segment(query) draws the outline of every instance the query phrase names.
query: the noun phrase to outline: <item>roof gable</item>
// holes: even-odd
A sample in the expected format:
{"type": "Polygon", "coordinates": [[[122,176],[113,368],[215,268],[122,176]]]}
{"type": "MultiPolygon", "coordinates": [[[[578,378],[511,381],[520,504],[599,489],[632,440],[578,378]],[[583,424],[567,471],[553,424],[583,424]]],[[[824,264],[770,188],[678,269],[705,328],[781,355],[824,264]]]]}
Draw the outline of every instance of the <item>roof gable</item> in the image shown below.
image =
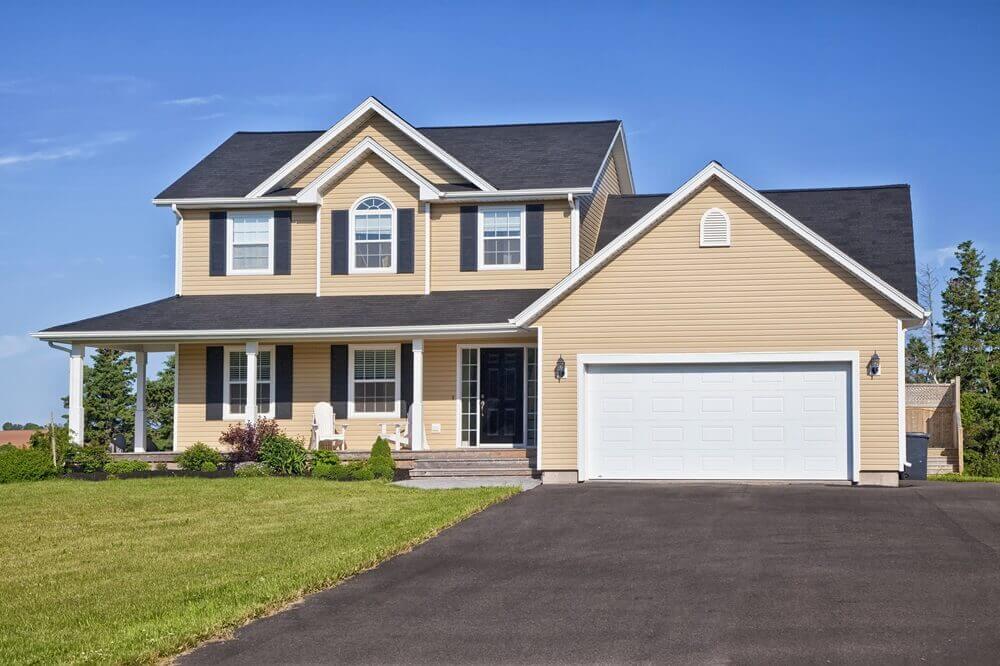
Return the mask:
{"type": "Polygon", "coordinates": [[[544,296],[520,313],[513,321],[518,326],[529,325],[573,290],[576,286],[590,277],[660,222],[713,178],[717,178],[824,254],[914,318],[923,318],[927,314],[921,306],[790,215],[716,162],[712,162],[673,193],[657,203],[625,231],[616,237],[551,289],[544,296]]]}

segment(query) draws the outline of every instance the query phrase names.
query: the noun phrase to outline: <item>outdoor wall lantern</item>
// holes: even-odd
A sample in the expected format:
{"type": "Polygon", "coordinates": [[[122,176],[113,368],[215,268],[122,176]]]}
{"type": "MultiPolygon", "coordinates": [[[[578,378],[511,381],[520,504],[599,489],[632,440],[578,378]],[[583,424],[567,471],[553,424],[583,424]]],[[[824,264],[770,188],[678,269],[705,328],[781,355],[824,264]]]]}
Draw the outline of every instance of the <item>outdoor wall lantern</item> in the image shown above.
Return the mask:
{"type": "Polygon", "coordinates": [[[880,358],[876,350],[868,361],[867,367],[868,375],[872,377],[876,376],[880,374],[880,358]]]}
{"type": "Polygon", "coordinates": [[[565,361],[561,355],[560,355],[556,363],[554,372],[555,380],[560,381],[566,377],[566,365],[565,361]]]}

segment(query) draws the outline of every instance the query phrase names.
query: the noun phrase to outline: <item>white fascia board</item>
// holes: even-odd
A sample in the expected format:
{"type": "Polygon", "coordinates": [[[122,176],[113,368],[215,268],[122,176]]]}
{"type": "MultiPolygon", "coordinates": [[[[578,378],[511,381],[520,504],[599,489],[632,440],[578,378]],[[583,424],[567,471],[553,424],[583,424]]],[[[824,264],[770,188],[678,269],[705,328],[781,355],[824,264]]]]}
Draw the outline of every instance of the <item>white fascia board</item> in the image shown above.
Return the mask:
{"type": "Polygon", "coordinates": [[[713,177],[718,178],[850,272],[902,309],[916,318],[925,318],[928,314],[922,307],[828,242],[767,199],[747,184],[713,161],[705,167],[618,237],[572,272],[535,302],[510,321],[522,328],[530,324],[577,285],[608,263],[629,245],[637,240],[668,214],[684,202],[713,177]]]}
{"type": "Polygon", "coordinates": [[[412,326],[384,327],[265,329],[199,330],[107,331],[35,332],[31,334],[34,338],[45,341],[70,341],[94,345],[101,342],[135,342],[158,341],[162,342],[248,340],[305,340],[328,339],[357,339],[387,337],[432,337],[474,335],[514,335],[527,333],[508,323],[489,324],[412,326]]]}
{"type": "Polygon", "coordinates": [[[167,199],[153,199],[152,203],[157,206],[167,206],[181,208],[223,207],[232,208],[274,208],[274,204],[297,204],[296,198],[292,196],[285,196],[281,197],[261,197],[257,198],[241,197],[218,197],[167,199]]]}
{"type": "Polygon", "coordinates": [[[362,103],[249,193],[247,197],[258,197],[273,189],[286,177],[302,165],[317,152],[326,147],[367,113],[373,110],[448,166],[485,191],[495,191],[494,187],[463,164],[427,138],[374,97],[368,97],[362,103]]]}
{"type": "Polygon", "coordinates": [[[615,154],[620,152],[622,157],[616,164],[618,175],[619,185],[621,185],[625,175],[624,186],[620,188],[623,194],[634,194],[634,186],[624,135],[623,126],[620,122],[618,127],[598,170],[591,188],[591,192],[596,192],[601,178],[607,167],[609,160],[614,159],[615,154]]]}
{"type": "Polygon", "coordinates": [[[391,153],[372,138],[366,137],[296,195],[295,199],[301,204],[322,204],[322,198],[319,189],[347,170],[370,153],[378,156],[420,188],[419,200],[430,200],[440,198],[441,192],[431,183],[391,153]]]}
{"type": "MultiPolygon", "coordinates": [[[[621,162],[626,172],[627,179],[625,183],[627,186],[621,194],[635,194],[635,189],[629,153],[628,151],[626,138],[622,125],[622,130],[620,140],[620,144],[623,158],[621,162]]],[[[621,173],[618,178],[621,180],[621,173]]]]}
{"type": "Polygon", "coordinates": [[[582,195],[589,194],[592,190],[588,187],[578,187],[574,188],[505,190],[501,190],[493,192],[451,192],[445,191],[441,193],[441,199],[448,200],[473,202],[478,201],[494,201],[540,199],[564,199],[569,195],[582,195]]]}

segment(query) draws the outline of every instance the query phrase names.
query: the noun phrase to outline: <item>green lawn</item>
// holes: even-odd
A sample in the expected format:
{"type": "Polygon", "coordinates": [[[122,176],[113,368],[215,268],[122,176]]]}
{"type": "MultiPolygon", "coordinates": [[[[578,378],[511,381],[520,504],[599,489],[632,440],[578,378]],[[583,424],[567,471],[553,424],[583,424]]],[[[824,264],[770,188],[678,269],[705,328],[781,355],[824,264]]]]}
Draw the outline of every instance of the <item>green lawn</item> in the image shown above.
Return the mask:
{"type": "Polygon", "coordinates": [[[1000,477],[987,477],[950,473],[948,474],[928,475],[928,480],[954,482],[985,482],[1000,483],[1000,477]]]}
{"type": "Polygon", "coordinates": [[[148,662],[181,650],[289,602],[304,593],[326,587],[434,535],[439,530],[517,492],[511,487],[429,491],[401,488],[378,482],[346,483],[292,478],[224,479],[161,478],[95,482],[61,480],[0,486],[0,663],[148,662]]]}

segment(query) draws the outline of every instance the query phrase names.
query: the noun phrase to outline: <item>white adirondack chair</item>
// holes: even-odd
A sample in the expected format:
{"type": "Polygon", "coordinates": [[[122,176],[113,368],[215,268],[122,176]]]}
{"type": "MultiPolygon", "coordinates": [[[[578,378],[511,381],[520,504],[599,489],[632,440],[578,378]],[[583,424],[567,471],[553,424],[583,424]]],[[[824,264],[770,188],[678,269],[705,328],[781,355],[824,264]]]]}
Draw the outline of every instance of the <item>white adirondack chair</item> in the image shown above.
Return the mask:
{"type": "Polygon", "coordinates": [[[398,451],[411,449],[410,438],[410,432],[412,432],[412,406],[408,409],[407,416],[407,423],[404,425],[398,423],[392,424],[381,423],[381,436],[393,445],[394,450],[398,451]],[[393,431],[390,435],[388,431],[389,427],[392,427],[393,431]]]}
{"type": "Polygon", "coordinates": [[[338,433],[335,420],[336,416],[330,403],[326,402],[320,402],[315,405],[312,426],[312,433],[310,448],[319,449],[324,442],[329,442],[333,450],[346,450],[346,434],[348,426],[344,424],[338,433]]]}

